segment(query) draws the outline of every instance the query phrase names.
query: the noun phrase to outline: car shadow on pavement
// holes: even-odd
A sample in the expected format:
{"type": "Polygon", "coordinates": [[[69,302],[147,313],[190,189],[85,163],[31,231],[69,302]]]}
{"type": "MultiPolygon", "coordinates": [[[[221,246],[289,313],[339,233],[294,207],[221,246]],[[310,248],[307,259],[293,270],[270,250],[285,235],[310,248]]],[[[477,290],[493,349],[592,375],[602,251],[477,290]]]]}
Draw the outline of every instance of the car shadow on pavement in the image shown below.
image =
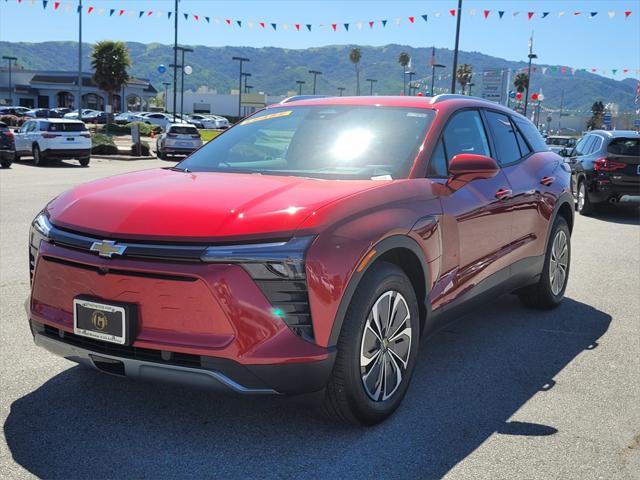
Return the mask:
{"type": "Polygon", "coordinates": [[[639,198],[635,196],[633,200],[624,200],[616,204],[612,205],[607,204],[599,205],[597,209],[593,212],[592,217],[596,219],[612,223],[631,225],[640,225],[640,202],[634,199],[639,198]]]}
{"type": "Polygon", "coordinates": [[[317,396],[295,397],[236,397],[158,384],[135,383],[76,366],[60,373],[34,391],[14,401],[4,427],[5,438],[15,461],[34,475],[52,479],[85,478],[244,478],[252,475],[261,477],[440,478],[494,434],[542,438],[557,431],[554,426],[530,422],[510,421],[511,416],[536,394],[542,395],[555,386],[554,377],[583,352],[596,348],[612,317],[588,305],[567,298],[557,310],[541,312],[523,309],[515,296],[505,296],[491,305],[459,320],[421,344],[421,352],[412,383],[403,404],[392,418],[373,428],[343,427],[321,417],[316,406],[317,396]]]}
{"type": "Polygon", "coordinates": [[[21,158],[21,159],[14,163],[26,166],[37,168],[87,168],[82,166],[75,160],[64,161],[62,160],[46,160],[40,165],[34,165],[32,157],[27,160],[21,158]],[[74,163],[68,163],[72,161],[74,163]]]}

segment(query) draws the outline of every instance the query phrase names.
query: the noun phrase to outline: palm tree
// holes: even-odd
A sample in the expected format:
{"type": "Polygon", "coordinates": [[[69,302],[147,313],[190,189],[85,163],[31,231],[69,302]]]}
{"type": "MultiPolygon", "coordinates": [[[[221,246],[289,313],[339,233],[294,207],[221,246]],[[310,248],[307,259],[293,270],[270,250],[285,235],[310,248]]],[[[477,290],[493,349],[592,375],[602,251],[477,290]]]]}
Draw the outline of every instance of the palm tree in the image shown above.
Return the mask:
{"type": "Polygon", "coordinates": [[[466,85],[470,83],[472,78],[473,72],[472,66],[469,64],[460,64],[457,68],[456,73],[456,77],[457,81],[462,87],[462,94],[464,94],[466,85]]]}
{"type": "Polygon", "coordinates": [[[399,64],[402,66],[403,70],[403,95],[406,95],[406,74],[407,68],[411,61],[411,58],[407,52],[401,52],[398,59],[399,64]]]}
{"type": "Polygon", "coordinates": [[[521,93],[525,91],[527,89],[528,85],[528,75],[525,73],[519,73],[515,76],[514,81],[514,85],[516,89],[516,91],[521,93]]]}
{"type": "Polygon", "coordinates": [[[350,61],[354,64],[355,68],[356,76],[356,95],[359,96],[360,94],[359,70],[359,63],[361,59],[362,54],[359,48],[355,47],[350,50],[349,57],[350,61]]]}
{"type": "Polygon", "coordinates": [[[113,106],[113,95],[117,92],[119,92],[129,79],[127,68],[131,66],[131,61],[128,48],[122,41],[99,41],[94,45],[92,53],[92,67],[94,70],[93,80],[100,89],[108,93],[108,104],[113,106]]]}

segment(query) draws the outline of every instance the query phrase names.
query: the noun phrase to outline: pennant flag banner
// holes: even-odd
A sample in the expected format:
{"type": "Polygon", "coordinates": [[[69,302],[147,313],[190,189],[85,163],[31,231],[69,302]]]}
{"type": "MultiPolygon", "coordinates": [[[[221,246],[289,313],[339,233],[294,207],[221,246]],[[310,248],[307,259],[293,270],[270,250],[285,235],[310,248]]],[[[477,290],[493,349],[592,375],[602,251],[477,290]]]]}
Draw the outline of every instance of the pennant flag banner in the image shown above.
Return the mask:
{"type": "MultiPolygon", "coordinates": [[[[227,26],[237,25],[238,28],[252,28],[257,24],[264,30],[266,25],[270,25],[273,31],[278,31],[278,25],[283,31],[288,31],[290,26],[295,26],[291,30],[297,32],[305,32],[300,26],[305,25],[307,32],[311,32],[313,27],[325,29],[331,32],[354,32],[350,27],[354,23],[357,30],[361,30],[366,23],[372,29],[376,28],[386,29],[389,19],[382,19],[335,22],[327,24],[320,24],[296,22],[287,23],[259,21],[240,19],[224,19],[227,26]],[[337,25],[342,25],[345,29],[339,29],[337,25]]],[[[541,21],[549,18],[553,12],[547,11],[513,11],[482,9],[472,9],[458,13],[456,9],[449,9],[448,16],[440,11],[404,17],[393,18],[394,23],[399,26],[417,26],[416,18],[422,18],[426,24],[430,14],[436,18],[451,19],[459,14],[474,17],[480,12],[479,18],[487,22],[504,20],[505,13],[510,13],[514,20],[526,17],[527,21],[541,21]]],[[[75,11],[81,14],[83,7],[88,15],[97,11],[93,5],[79,7],[75,1],[57,1],[41,0],[42,8],[49,11],[75,11]]],[[[126,8],[109,8],[109,17],[114,17],[117,11],[119,17],[128,16],[140,19],[161,18],[165,16],[163,12],[151,10],[133,10],[126,8]]],[[[200,13],[181,12],[184,20],[198,22],[202,17],[209,25],[212,18],[215,26],[221,23],[220,17],[212,17],[200,13]]],[[[587,19],[596,19],[601,12],[597,11],[575,11],[569,12],[557,11],[557,18],[566,18],[567,12],[572,17],[583,17],[587,19]]],[[[626,20],[632,15],[633,10],[621,10],[620,12],[612,11],[606,11],[606,17],[599,16],[611,20],[617,17],[626,20]]],[[[106,8],[98,8],[97,15],[101,15],[106,12],[106,8]]],[[[171,20],[174,12],[167,11],[166,20],[171,20]]],[[[27,3],[22,0],[17,0],[18,4],[23,5],[27,3]]],[[[30,0],[29,4],[33,5],[37,0],[30,0]]],[[[123,5],[125,0],[120,0],[123,5]]]]}

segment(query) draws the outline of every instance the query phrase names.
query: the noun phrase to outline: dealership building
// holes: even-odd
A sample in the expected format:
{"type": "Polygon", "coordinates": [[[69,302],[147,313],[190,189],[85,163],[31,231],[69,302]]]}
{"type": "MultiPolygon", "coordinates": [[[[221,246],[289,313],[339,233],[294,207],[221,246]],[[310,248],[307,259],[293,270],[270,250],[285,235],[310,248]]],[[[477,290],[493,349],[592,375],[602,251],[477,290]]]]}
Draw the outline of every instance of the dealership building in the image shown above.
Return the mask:
{"type": "MultiPolygon", "coordinates": [[[[77,108],[76,98],[78,91],[78,73],[71,71],[44,71],[20,69],[13,68],[10,73],[7,67],[0,69],[0,105],[17,105],[30,108],[54,108],[58,107],[77,108]]],[[[157,95],[157,91],[151,84],[148,79],[131,78],[119,93],[113,95],[113,112],[122,111],[121,106],[124,97],[129,110],[136,111],[147,110],[149,100],[157,95]]],[[[108,94],[97,87],[92,78],[92,73],[86,71],[82,76],[82,108],[86,108],[104,111],[108,103],[108,94]]]]}

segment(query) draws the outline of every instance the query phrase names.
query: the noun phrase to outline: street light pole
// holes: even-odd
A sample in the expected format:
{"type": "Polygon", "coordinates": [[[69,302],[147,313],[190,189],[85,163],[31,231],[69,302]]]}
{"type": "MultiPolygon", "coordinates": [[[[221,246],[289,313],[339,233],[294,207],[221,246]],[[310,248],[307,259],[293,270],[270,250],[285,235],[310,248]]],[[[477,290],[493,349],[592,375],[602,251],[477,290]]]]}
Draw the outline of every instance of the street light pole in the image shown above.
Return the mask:
{"type": "Polygon", "coordinates": [[[408,86],[409,84],[409,96],[412,96],[412,79],[415,74],[415,72],[411,71],[405,73],[409,76],[408,86]]]}
{"type": "Polygon", "coordinates": [[[243,93],[247,93],[246,84],[247,86],[248,77],[251,77],[252,75],[251,73],[243,72],[242,77],[243,75],[244,80],[244,84],[243,93]]]}
{"type": "Polygon", "coordinates": [[[370,82],[370,96],[374,95],[373,94],[373,84],[377,82],[377,80],[375,79],[367,78],[366,81],[370,82]]]}
{"type": "Polygon", "coordinates": [[[239,77],[238,100],[238,117],[241,117],[241,108],[242,86],[242,81],[243,73],[242,69],[243,65],[243,62],[247,62],[251,61],[248,58],[235,56],[231,59],[239,62],[239,77]]]}
{"type": "Polygon", "coordinates": [[[165,87],[164,105],[164,109],[166,113],[167,111],[167,105],[168,91],[168,87],[170,84],[170,82],[162,82],[162,83],[165,87]]]}
{"type": "MultiPolygon", "coordinates": [[[[191,48],[185,47],[175,47],[176,51],[181,51],[181,64],[175,67],[176,69],[179,68],[181,69],[181,96],[180,100],[181,104],[180,109],[180,117],[182,120],[183,114],[184,90],[184,84],[185,66],[184,62],[185,58],[185,52],[191,52],[195,51],[191,48]]],[[[175,121],[175,105],[174,107],[174,123],[175,121]]],[[[175,92],[174,97],[175,99],[175,92]]]]}
{"type": "Polygon", "coordinates": [[[302,86],[307,82],[300,80],[296,80],[296,82],[298,85],[298,89],[299,95],[302,95],[302,86]]]}
{"type": "Polygon", "coordinates": [[[533,31],[530,38],[529,46],[528,61],[528,69],[526,86],[525,91],[525,101],[523,114],[526,118],[527,113],[527,109],[529,96],[529,89],[531,81],[531,74],[532,60],[538,57],[533,52],[533,31]]]}
{"type": "Polygon", "coordinates": [[[174,70],[173,81],[173,121],[176,122],[176,115],[177,93],[177,85],[178,51],[178,8],[179,0],[175,0],[174,11],[174,57],[173,66],[174,70]]]}
{"type": "Polygon", "coordinates": [[[337,89],[339,92],[339,96],[343,96],[343,92],[345,91],[345,87],[337,87],[337,89]]]}
{"type": "Polygon", "coordinates": [[[9,89],[10,101],[10,105],[13,105],[13,100],[12,79],[12,62],[13,62],[17,61],[17,57],[11,56],[3,56],[2,58],[8,61],[9,69],[9,89]]]}
{"type": "Polygon", "coordinates": [[[458,0],[457,15],[456,35],[455,40],[455,45],[453,62],[452,75],[451,89],[450,93],[455,94],[456,74],[457,66],[458,62],[459,40],[460,32],[461,16],[462,4],[462,0],[458,0]]]}
{"type": "Polygon", "coordinates": [[[78,97],[77,101],[78,115],[78,120],[82,120],[82,54],[82,12],[83,8],[82,4],[82,0],[79,0],[78,9],[79,22],[78,24],[79,28],[78,45],[78,83],[77,87],[78,91],[77,93],[78,97]]]}
{"type": "Polygon", "coordinates": [[[313,74],[313,95],[317,94],[316,93],[316,81],[317,75],[322,75],[322,72],[315,70],[309,70],[309,72],[307,73],[313,74]]]}
{"type": "Polygon", "coordinates": [[[431,88],[430,90],[431,96],[434,96],[435,72],[435,68],[446,68],[446,66],[442,64],[432,64],[432,71],[431,88]]]}
{"type": "Polygon", "coordinates": [[[562,89],[561,94],[560,106],[560,110],[558,120],[558,133],[560,133],[561,127],[561,120],[563,113],[564,92],[564,89],[562,89]]]}

